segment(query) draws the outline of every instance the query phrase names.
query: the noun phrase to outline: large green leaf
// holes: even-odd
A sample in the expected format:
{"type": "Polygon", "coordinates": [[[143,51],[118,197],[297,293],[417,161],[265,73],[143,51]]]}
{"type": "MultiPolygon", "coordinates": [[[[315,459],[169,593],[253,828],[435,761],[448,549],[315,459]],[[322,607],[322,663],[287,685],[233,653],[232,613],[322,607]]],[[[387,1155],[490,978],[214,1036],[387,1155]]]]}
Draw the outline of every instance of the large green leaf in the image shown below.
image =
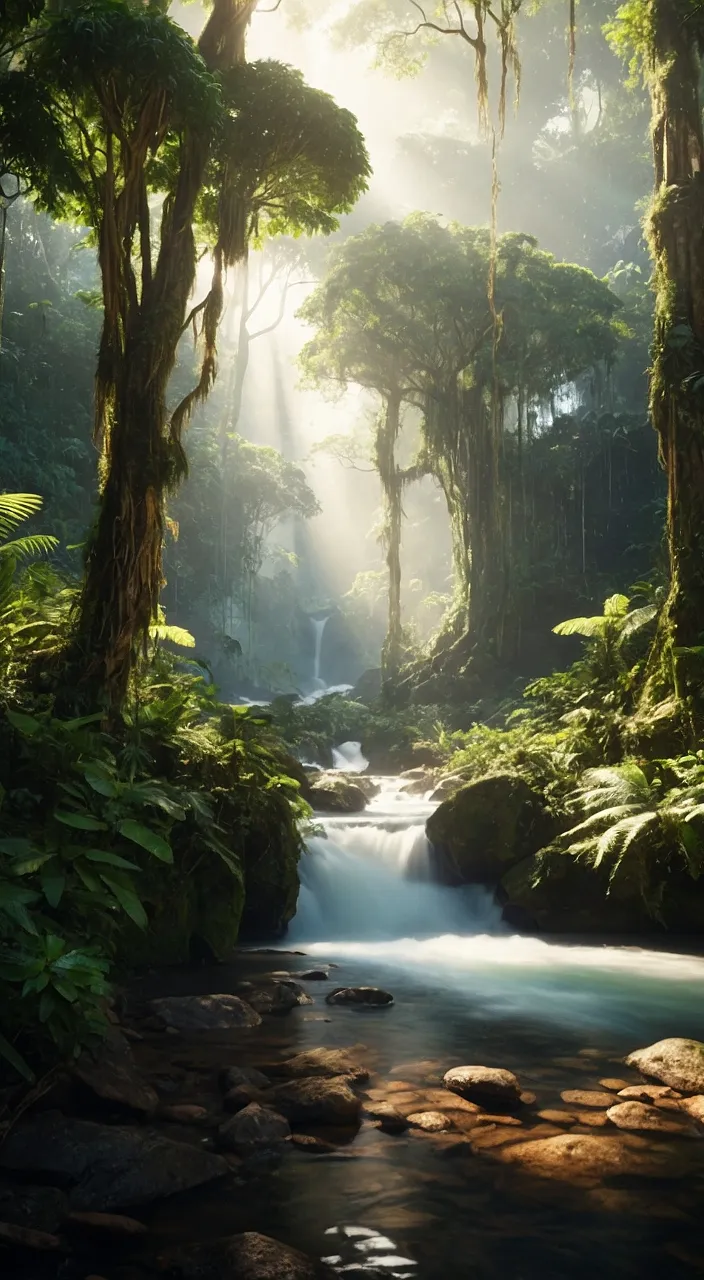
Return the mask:
{"type": "Polygon", "coordinates": [[[148,921],[145,911],[140,900],[134,892],[120,881],[106,873],[101,873],[101,878],[112,892],[122,908],[138,927],[146,929],[148,921]]]}
{"type": "Polygon", "coordinates": [[[173,862],[173,853],[170,845],[165,839],[144,825],[132,819],[124,819],[119,823],[118,830],[122,836],[140,846],[162,861],[169,863],[173,862]]]}
{"type": "Polygon", "coordinates": [[[34,1073],[21,1055],[7,1039],[0,1032],[0,1057],[4,1058],[22,1078],[31,1083],[36,1079],[34,1073]]]}
{"type": "Polygon", "coordinates": [[[107,825],[90,814],[64,810],[55,810],[53,815],[55,819],[65,825],[75,829],[89,831],[103,831],[107,830],[107,825]]]}
{"type": "Polygon", "coordinates": [[[34,717],[21,713],[8,710],[6,713],[6,717],[9,723],[19,732],[28,737],[34,736],[42,727],[41,722],[34,717]]]}

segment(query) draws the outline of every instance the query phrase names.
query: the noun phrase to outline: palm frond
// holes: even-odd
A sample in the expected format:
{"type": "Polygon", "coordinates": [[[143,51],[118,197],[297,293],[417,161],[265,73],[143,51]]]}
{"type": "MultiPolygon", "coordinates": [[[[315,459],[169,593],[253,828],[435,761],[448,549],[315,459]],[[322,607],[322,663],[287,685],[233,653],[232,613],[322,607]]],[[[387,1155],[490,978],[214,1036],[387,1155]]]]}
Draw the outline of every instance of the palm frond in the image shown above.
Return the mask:
{"type": "Polygon", "coordinates": [[[21,538],[0,544],[0,557],[9,556],[15,559],[21,559],[48,553],[56,548],[59,544],[58,538],[50,535],[28,535],[21,538]]]}
{"type": "Polygon", "coordinates": [[[621,644],[656,618],[658,613],[658,606],[654,604],[650,604],[634,610],[625,617],[619,638],[619,644],[621,644]]]}

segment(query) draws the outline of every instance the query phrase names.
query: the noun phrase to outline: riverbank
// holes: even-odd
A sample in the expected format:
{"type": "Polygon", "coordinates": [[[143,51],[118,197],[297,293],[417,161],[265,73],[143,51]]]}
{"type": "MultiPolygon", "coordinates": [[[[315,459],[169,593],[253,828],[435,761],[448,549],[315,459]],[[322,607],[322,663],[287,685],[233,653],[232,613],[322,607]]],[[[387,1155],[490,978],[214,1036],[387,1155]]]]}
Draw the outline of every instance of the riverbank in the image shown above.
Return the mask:
{"type": "MultiPolygon", "coordinates": [[[[491,1018],[469,992],[445,991],[435,980],[355,958],[324,965],[316,947],[315,954],[241,952],[233,965],[145,977],[128,992],[121,1006],[121,1032],[128,1036],[135,1081],[154,1094],[154,1109],[139,1113],[113,1099],[96,1093],[98,1078],[58,1082],[31,1120],[21,1121],[1,1151],[32,1148],[21,1126],[50,1124],[53,1110],[113,1132],[125,1125],[143,1140],[179,1144],[181,1160],[224,1162],[201,1186],[152,1199],[142,1179],[142,1203],[120,1199],[120,1161],[113,1157],[101,1207],[95,1180],[62,1178],[39,1167],[50,1159],[51,1143],[39,1143],[31,1185],[62,1183],[68,1214],[92,1186],[92,1212],[119,1215],[112,1221],[57,1220],[52,1231],[59,1243],[54,1251],[5,1250],[4,1275],[30,1280],[61,1275],[62,1280],[144,1280],[155,1275],[210,1276],[205,1260],[214,1240],[255,1230],[316,1259],[329,1258],[333,1272],[430,1280],[473,1274],[485,1278],[516,1269],[531,1280],[540,1276],[641,1276],[657,1262],[661,1273],[677,1278],[695,1274],[701,1258],[696,1225],[704,1182],[704,1128],[671,1089],[658,1093],[640,1072],[624,1064],[625,1054],[649,1042],[613,1025],[563,1026],[526,1004],[524,1014],[495,1007],[491,1018]],[[256,1026],[177,1031],[172,1022],[178,998],[227,993],[265,1008],[263,994],[283,991],[304,999],[284,1014],[261,1013],[256,1026]],[[444,1085],[445,1072],[468,1062],[515,1074],[520,1090],[465,1098],[444,1085]],[[258,1124],[230,1141],[226,1130],[243,1126],[245,1095],[228,1100],[226,1086],[255,1069],[249,1107],[287,1111],[290,1134],[258,1124]],[[395,999],[387,1008],[345,1007],[326,1002],[332,988],[384,984],[395,999]],[[644,1115],[632,1115],[625,1130],[610,1116],[628,1100],[655,1109],[661,1131],[639,1129],[644,1115]],[[187,1261],[190,1246],[206,1247],[200,1263],[187,1261]],[[126,1235],[125,1215],[144,1228],[126,1235]]],[[[276,1271],[229,1269],[218,1261],[217,1280],[318,1274],[285,1270],[291,1261],[281,1254],[276,1271]]],[[[164,1148],[152,1174],[162,1175],[174,1148],[164,1148]]],[[[650,1013],[652,1039],[662,1021],[656,1009],[650,1013]]],[[[128,1175],[134,1178],[140,1161],[131,1159],[128,1175]]]]}

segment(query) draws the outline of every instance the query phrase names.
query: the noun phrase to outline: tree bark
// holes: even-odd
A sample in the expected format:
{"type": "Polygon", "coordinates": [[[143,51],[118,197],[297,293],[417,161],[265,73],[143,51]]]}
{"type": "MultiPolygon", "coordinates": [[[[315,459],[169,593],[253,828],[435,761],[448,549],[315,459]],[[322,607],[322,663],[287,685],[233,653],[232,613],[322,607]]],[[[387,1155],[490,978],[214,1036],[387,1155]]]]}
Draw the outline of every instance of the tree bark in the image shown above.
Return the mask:
{"type": "Polygon", "coordinates": [[[684,699],[701,696],[702,673],[701,658],[691,651],[704,641],[704,147],[700,99],[701,49],[704,39],[704,19],[682,0],[650,0],[651,38],[649,80],[652,103],[652,131],[656,187],[647,225],[655,270],[656,308],[650,399],[653,422],[658,435],[660,457],[668,478],[667,532],[672,584],[651,654],[645,696],[648,703],[672,693],[684,699]]]}
{"type": "Polygon", "coordinates": [[[384,538],[389,576],[388,613],[388,629],[382,652],[382,670],[385,680],[397,674],[402,662],[404,650],[401,597],[401,563],[402,499],[403,483],[396,461],[395,448],[400,428],[401,394],[398,388],[387,394],[384,415],[378,430],[376,442],[377,466],[384,492],[385,512],[384,538]]]}

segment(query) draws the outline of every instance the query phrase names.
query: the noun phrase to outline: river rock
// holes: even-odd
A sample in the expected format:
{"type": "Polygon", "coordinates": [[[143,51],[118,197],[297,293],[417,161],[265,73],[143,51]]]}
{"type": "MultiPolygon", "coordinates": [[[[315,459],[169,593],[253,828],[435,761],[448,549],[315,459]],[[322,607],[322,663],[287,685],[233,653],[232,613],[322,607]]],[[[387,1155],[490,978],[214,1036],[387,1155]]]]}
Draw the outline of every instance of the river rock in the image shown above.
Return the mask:
{"type": "Polygon", "coordinates": [[[313,969],[302,972],[298,975],[302,980],[313,981],[322,981],[329,980],[329,973],[327,970],[319,969],[313,969]]]}
{"type": "Polygon", "coordinates": [[[0,1221],[24,1228],[33,1229],[52,1234],[56,1232],[67,1217],[69,1212],[68,1198],[62,1190],[49,1186],[22,1186],[1,1184],[0,1189],[0,1221]]]}
{"type": "Polygon", "coordinates": [[[220,1088],[226,1093],[239,1086],[249,1086],[259,1089],[268,1089],[272,1083],[266,1074],[253,1067],[238,1067],[222,1068],[219,1077],[220,1088]]]}
{"type": "Polygon", "coordinates": [[[251,1103],[220,1126],[218,1133],[219,1144],[223,1149],[232,1151],[241,1156],[248,1156],[262,1150],[278,1150],[290,1137],[291,1132],[288,1122],[283,1115],[267,1109],[256,1103],[251,1103]]]}
{"type": "Polygon", "coordinates": [[[704,1043],[690,1039],[678,1038],[668,1038],[630,1054],[625,1060],[628,1065],[640,1071],[646,1076],[658,1080],[674,1089],[687,1093],[704,1093],[704,1043]]]}
{"type": "Polygon", "coordinates": [[[160,1118],[174,1123],[189,1124],[200,1124],[208,1118],[208,1112],[206,1108],[195,1104],[175,1104],[161,1106],[158,1113],[160,1118]]]}
{"type": "Polygon", "coordinates": [[[323,1263],[269,1237],[253,1232],[243,1234],[183,1247],[161,1260],[167,1275],[177,1280],[335,1280],[335,1273],[323,1263]]]}
{"type": "Polygon", "coordinates": [[[618,1093],[618,1097],[624,1101],[636,1101],[670,1110],[679,1110],[682,1095],[668,1086],[649,1084],[643,1084],[623,1087],[618,1093]]]}
{"type": "Polygon", "coordinates": [[[427,821],[427,834],[431,843],[449,855],[460,882],[496,885],[507,870],[539,850],[551,837],[552,829],[542,801],[521,776],[507,773],[501,773],[470,783],[442,802],[427,821]]]}
{"type": "Polygon", "coordinates": [[[352,1046],[338,1049],[319,1047],[305,1050],[291,1058],[267,1068],[270,1074],[282,1075],[288,1078],[324,1077],[328,1078],[346,1076],[357,1082],[365,1082],[369,1077],[369,1070],[358,1062],[357,1054],[364,1051],[365,1046],[352,1046]]]}
{"type": "Polygon", "coordinates": [[[165,1025],[185,1033],[229,1030],[254,1027],[261,1024],[262,1018],[248,1003],[236,996],[227,994],[210,994],[198,996],[165,997],[151,1001],[152,1009],[165,1025]]]}
{"type": "Polygon", "coordinates": [[[361,812],[367,807],[367,796],[363,788],[355,781],[351,781],[348,775],[342,772],[333,771],[316,775],[309,788],[309,802],[315,811],[321,813],[332,813],[349,814],[361,812]]]}
{"type": "Polygon", "coordinates": [[[394,1003],[394,996],[381,989],[373,987],[358,987],[354,988],[337,988],[326,996],[326,1003],[330,1005],[340,1005],[356,1007],[373,1008],[386,1007],[394,1003]]]}
{"type": "Polygon", "coordinates": [[[223,1100],[223,1106],[225,1110],[234,1113],[239,1112],[251,1104],[264,1101],[266,1091],[251,1086],[242,1084],[228,1091],[223,1100]]]}
{"type": "Polygon", "coordinates": [[[694,1128],[686,1117],[661,1110],[638,1101],[626,1101],[610,1107],[606,1113],[609,1120],[620,1129],[638,1131],[650,1131],[671,1134],[694,1134],[694,1128]]]}
{"type": "Polygon", "coordinates": [[[70,1222],[97,1233],[128,1238],[147,1234],[148,1229],[143,1223],[131,1217],[123,1215],[94,1212],[87,1212],[73,1211],[68,1218],[70,1222]]]}
{"type": "Polygon", "coordinates": [[[376,1122],[381,1130],[391,1134],[402,1133],[408,1126],[407,1118],[390,1102],[384,1101],[372,1101],[365,1104],[364,1112],[367,1117],[376,1122]]]}
{"type": "Polygon", "coordinates": [[[352,1090],[346,1077],[322,1078],[318,1076],[284,1082],[274,1087],[267,1095],[267,1102],[293,1123],[314,1123],[347,1125],[358,1123],[362,1103],[352,1090]]]}
{"type": "Polygon", "coordinates": [[[704,1124],[704,1095],[699,1095],[682,1100],[680,1104],[681,1109],[701,1124],[704,1124]]]}
{"type": "Polygon", "coordinates": [[[453,1128],[452,1120],[445,1114],[434,1110],[410,1114],[406,1118],[407,1125],[411,1128],[431,1133],[445,1132],[453,1128]]]}
{"type": "Polygon", "coordinates": [[[0,1221],[0,1245],[5,1244],[13,1248],[19,1248],[42,1252],[51,1252],[56,1251],[62,1246],[59,1238],[53,1234],[0,1221]]]}
{"type": "Polygon", "coordinates": [[[110,1026],[103,1041],[94,1053],[84,1050],[73,1069],[74,1076],[94,1094],[105,1102],[114,1103],[139,1113],[149,1115],[155,1111],[159,1101],[157,1093],[142,1077],[134,1060],[130,1046],[125,1038],[114,1026],[110,1026]]]}
{"type": "Polygon", "coordinates": [[[681,1177],[688,1172],[689,1166],[674,1156],[672,1150],[657,1147],[628,1135],[615,1137],[596,1135],[562,1134],[556,1136],[514,1143],[497,1151],[497,1157],[503,1161],[516,1164],[526,1171],[539,1177],[562,1180],[566,1182],[592,1184],[605,1178],[638,1176],[660,1178],[681,1177]]]}
{"type": "Polygon", "coordinates": [[[500,1102],[510,1106],[520,1103],[520,1085],[516,1076],[507,1070],[482,1066],[462,1066],[448,1070],[443,1079],[446,1088],[466,1099],[479,1104],[500,1102]]]}
{"type": "Polygon", "coordinates": [[[590,1090],[565,1090],[560,1093],[561,1100],[569,1105],[583,1107],[606,1108],[613,1104],[614,1100],[613,1095],[602,1091],[590,1090]]]}
{"type": "Polygon", "coordinates": [[[248,996],[248,1003],[257,1013],[273,1015],[287,1013],[297,1006],[312,1005],[314,1001],[297,982],[288,979],[275,981],[265,988],[256,991],[248,996]]]}
{"type": "Polygon", "coordinates": [[[37,1114],[13,1127],[0,1147],[0,1168],[15,1173],[45,1175],[68,1185],[71,1210],[111,1211],[147,1203],[225,1176],[228,1172],[228,1165],[221,1157],[205,1152],[194,1146],[166,1139],[148,1130],[102,1124],[68,1118],[55,1110],[37,1114]]]}

